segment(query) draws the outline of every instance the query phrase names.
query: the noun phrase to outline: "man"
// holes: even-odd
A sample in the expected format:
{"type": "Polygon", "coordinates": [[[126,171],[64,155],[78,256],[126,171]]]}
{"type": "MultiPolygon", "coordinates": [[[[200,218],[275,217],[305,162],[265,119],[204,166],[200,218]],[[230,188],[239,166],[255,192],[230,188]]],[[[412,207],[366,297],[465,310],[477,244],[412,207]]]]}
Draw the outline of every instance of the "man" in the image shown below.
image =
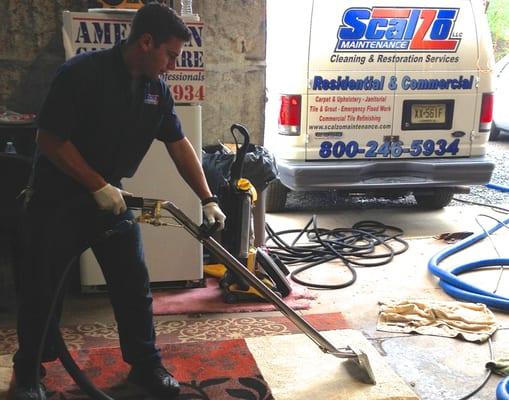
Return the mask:
{"type": "MultiPolygon", "coordinates": [[[[37,141],[39,155],[34,170],[33,195],[27,206],[27,231],[28,249],[19,278],[20,306],[18,318],[19,349],[13,359],[16,379],[15,399],[46,399],[45,388],[34,381],[39,367],[44,375],[44,368],[36,363],[39,341],[57,284],[70,260],[90,244],[105,276],[118,327],[123,358],[131,367],[128,380],[161,399],[174,398],[179,392],[179,383],[162,365],[160,352],[156,345],[148,273],[144,262],[139,227],[135,225],[101,241],[95,241],[104,232],[133,217],[122,197],[130,194],[122,190],[121,179],[133,175],[154,139],[163,141],[179,172],[202,201],[204,217],[210,223],[219,222],[221,230],[224,225],[225,217],[208,187],[199,161],[189,141],[184,137],[169,89],[158,76],[169,69],[173,69],[184,44],[190,37],[190,32],[181,19],[169,8],[158,3],[151,3],[140,9],[135,16],[127,42],[118,44],[112,49],[77,56],[67,62],[58,70],[39,115],[37,141]]],[[[53,338],[61,308],[61,298],[43,353],[42,361],[54,360],[57,356],[53,338]]]]}

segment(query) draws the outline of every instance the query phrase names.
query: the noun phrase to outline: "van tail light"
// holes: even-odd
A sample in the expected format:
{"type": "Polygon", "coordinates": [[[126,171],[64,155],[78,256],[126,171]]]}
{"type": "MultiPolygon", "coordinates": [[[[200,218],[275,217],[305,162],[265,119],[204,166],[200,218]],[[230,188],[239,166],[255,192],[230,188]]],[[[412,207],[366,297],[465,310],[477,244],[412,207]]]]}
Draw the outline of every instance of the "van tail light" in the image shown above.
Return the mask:
{"type": "Polygon", "coordinates": [[[278,124],[278,133],[282,135],[296,136],[300,135],[301,129],[301,95],[282,95],[281,100],[278,124]]]}
{"type": "Polygon", "coordinates": [[[482,99],[480,122],[479,131],[482,132],[486,132],[490,131],[492,121],[493,117],[493,105],[494,97],[493,93],[484,93],[482,99]]]}

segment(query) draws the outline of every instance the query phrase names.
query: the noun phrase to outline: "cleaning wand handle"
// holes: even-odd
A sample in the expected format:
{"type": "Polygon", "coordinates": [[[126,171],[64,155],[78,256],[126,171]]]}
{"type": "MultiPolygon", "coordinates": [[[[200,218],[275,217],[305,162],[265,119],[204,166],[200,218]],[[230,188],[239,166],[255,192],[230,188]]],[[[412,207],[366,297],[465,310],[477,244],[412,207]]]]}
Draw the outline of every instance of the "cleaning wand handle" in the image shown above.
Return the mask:
{"type": "MultiPolygon", "coordinates": [[[[298,327],[318,345],[322,351],[344,358],[356,358],[357,356],[353,351],[345,350],[339,350],[327,340],[306,321],[302,318],[278,296],[259,279],[253,274],[239,261],[212,237],[201,239],[204,246],[221,259],[226,262],[226,267],[232,270],[239,275],[252,286],[262,293],[265,298],[270,301],[298,327]]],[[[164,202],[163,207],[179,221],[184,226],[189,228],[188,231],[192,233],[196,231],[197,225],[178,209],[175,205],[170,202],[164,202]]],[[[196,234],[195,237],[199,238],[196,234]]]]}
{"type": "Polygon", "coordinates": [[[199,240],[215,255],[226,262],[226,267],[233,270],[259,291],[269,300],[274,304],[298,327],[318,345],[322,351],[333,354],[339,357],[349,358],[353,358],[357,357],[355,353],[349,350],[341,351],[337,349],[309,324],[303,319],[279,297],[275,294],[259,279],[248,271],[242,263],[241,263],[226,250],[201,227],[196,224],[171,202],[130,196],[124,197],[127,207],[134,209],[153,209],[159,202],[162,208],[169,212],[192,236],[199,240]]]}

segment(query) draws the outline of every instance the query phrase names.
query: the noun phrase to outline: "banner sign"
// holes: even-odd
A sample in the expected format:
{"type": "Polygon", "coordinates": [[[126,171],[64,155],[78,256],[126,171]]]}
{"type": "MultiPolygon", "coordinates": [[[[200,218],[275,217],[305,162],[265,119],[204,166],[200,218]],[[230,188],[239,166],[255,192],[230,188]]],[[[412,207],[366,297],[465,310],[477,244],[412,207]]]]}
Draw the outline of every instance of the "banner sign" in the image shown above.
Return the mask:
{"type": "MultiPolygon", "coordinates": [[[[134,12],[108,12],[77,12],[63,11],[63,38],[66,60],[82,52],[93,51],[111,48],[118,42],[128,37],[134,12]]],[[[204,52],[203,43],[203,22],[185,22],[192,33],[191,40],[185,44],[182,52],[177,61],[176,69],[168,71],[160,76],[170,88],[175,101],[179,103],[199,103],[204,101],[205,89],[205,68],[203,56],[204,52]]]]}

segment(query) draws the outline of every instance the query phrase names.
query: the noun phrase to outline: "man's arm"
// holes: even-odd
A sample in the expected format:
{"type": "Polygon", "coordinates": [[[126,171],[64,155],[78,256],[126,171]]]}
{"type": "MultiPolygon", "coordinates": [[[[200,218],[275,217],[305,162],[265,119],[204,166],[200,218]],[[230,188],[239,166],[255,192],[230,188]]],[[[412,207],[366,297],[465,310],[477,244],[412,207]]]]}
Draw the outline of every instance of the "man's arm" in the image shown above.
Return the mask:
{"type": "Polygon", "coordinates": [[[92,193],[104,187],[107,183],[102,176],[92,169],[71,141],[61,139],[47,131],[39,129],[37,133],[37,137],[36,141],[41,152],[46,157],[63,172],[85,187],[92,193]]]}
{"type": "Polygon", "coordinates": [[[202,200],[211,197],[212,194],[209,188],[200,162],[191,144],[186,137],[175,142],[169,142],[165,143],[168,152],[175,164],[179,173],[190,187],[198,196],[202,200]]]}

